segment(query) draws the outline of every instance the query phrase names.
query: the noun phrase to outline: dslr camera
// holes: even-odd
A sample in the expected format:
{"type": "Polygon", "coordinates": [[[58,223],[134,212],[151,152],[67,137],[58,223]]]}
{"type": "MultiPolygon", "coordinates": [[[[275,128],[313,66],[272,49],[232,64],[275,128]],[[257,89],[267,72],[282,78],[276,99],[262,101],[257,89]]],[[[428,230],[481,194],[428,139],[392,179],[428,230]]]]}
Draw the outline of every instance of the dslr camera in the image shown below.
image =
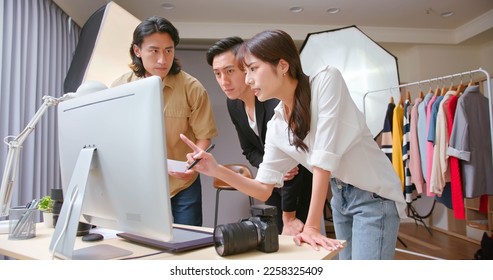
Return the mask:
{"type": "Polygon", "coordinates": [[[252,217],[244,219],[237,223],[219,225],[215,227],[213,236],[214,240],[214,245],[217,253],[221,256],[225,256],[245,252],[254,248],[265,253],[277,252],[279,248],[279,240],[277,222],[277,209],[275,206],[263,205],[253,205],[250,209],[252,217]]]}

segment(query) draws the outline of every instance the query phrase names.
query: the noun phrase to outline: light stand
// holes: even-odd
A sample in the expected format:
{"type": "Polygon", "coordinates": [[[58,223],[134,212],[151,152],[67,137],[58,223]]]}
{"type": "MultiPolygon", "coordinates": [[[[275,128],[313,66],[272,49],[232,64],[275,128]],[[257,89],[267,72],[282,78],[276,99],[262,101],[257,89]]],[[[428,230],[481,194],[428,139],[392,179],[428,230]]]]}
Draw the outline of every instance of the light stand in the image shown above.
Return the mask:
{"type": "MultiPolygon", "coordinates": [[[[22,145],[28,136],[34,129],[36,125],[49,107],[58,105],[61,102],[69,99],[75,97],[75,93],[68,93],[58,98],[47,96],[43,96],[43,103],[26,127],[20,134],[12,139],[12,136],[8,136],[3,140],[8,146],[8,152],[2,180],[0,188],[0,217],[4,217],[8,216],[13,192],[13,188],[18,170],[20,153],[21,155],[22,145]],[[9,138],[13,140],[8,141],[9,138]]],[[[4,221],[0,221],[0,234],[4,233],[8,233],[8,220],[4,221]]]]}

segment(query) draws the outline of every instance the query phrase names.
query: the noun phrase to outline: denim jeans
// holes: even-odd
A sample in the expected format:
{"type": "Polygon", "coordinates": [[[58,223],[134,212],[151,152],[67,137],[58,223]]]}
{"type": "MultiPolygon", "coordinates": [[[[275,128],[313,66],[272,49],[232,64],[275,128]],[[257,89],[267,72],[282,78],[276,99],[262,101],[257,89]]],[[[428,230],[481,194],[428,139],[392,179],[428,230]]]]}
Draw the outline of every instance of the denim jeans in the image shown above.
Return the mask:
{"type": "Polygon", "coordinates": [[[366,191],[345,183],[335,178],[331,178],[331,184],[332,196],[331,203],[334,226],[337,239],[346,240],[346,246],[339,254],[339,259],[344,260],[356,259],[361,260],[366,260],[393,259],[394,257],[398,231],[400,220],[394,201],[383,198],[373,193],[366,191]]]}
{"type": "Polygon", "coordinates": [[[181,191],[173,197],[171,199],[171,205],[174,223],[179,224],[189,225],[196,226],[202,226],[202,197],[200,176],[198,176],[196,180],[187,188],[181,191]]]}

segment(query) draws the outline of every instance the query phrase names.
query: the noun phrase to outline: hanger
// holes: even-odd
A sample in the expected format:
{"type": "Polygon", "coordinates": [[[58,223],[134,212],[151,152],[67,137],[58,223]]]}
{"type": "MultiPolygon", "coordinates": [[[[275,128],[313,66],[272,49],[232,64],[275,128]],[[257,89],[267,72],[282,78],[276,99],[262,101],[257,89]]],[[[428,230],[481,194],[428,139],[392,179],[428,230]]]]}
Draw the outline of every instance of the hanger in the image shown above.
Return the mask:
{"type": "Polygon", "coordinates": [[[456,88],[453,83],[453,76],[451,79],[451,83],[449,89],[447,90],[452,91],[456,91],[456,88]]]}
{"type": "Polygon", "coordinates": [[[468,85],[468,86],[472,86],[474,84],[473,81],[472,73],[471,72],[469,73],[470,77],[470,81],[468,85]]]}
{"type": "Polygon", "coordinates": [[[401,92],[399,90],[399,97],[400,95],[399,102],[399,106],[404,107],[404,102],[403,97],[401,92]]]}
{"type": "MultiPolygon", "coordinates": [[[[421,88],[421,84],[422,83],[418,82],[418,86],[420,90],[419,97],[419,98],[424,99],[424,93],[422,87],[421,88]]],[[[431,90],[431,87],[430,88],[431,90]]]]}
{"type": "Polygon", "coordinates": [[[455,92],[455,94],[456,96],[460,94],[461,94],[461,93],[464,89],[464,87],[462,77],[462,73],[460,76],[460,82],[455,92]]]}
{"type": "Polygon", "coordinates": [[[410,102],[411,102],[411,95],[410,91],[406,91],[406,100],[410,102]]]}
{"type": "Polygon", "coordinates": [[[433,92],[431,80],[428,80],[429,88],[428,92],[426,93],[429,94],[433,93],[433,92]]]}
{"type": "Polygon", "coordinates": [[[441,94],[439,95],[444,96],[446,94],[447,90],[447,88],[444,82],[443,81],[442,79],[442,85],[441,94]]]}
{"type": "Polygon", "coordinates": [[[440,87],[438,80],[438,77],[437,79],[437,87],[436,87],[434,96],[436,97],[440,95],[441,92],[440,87]]]}
{"type": "Polygon", "coordinates": [[[390,93],[389,105],[390,104],[395,104],[394,101],[394,97],[392,95],[394,91],[394,89],[392,86],[390,89],[389,87],[390,93]]]}
{"type": "Polygon", "coordinates": [[[459,84],[456,91],[455,90],[455,95],[460,95],[464,89],[464,87],[462,83],[460,84],[459,84]]]}

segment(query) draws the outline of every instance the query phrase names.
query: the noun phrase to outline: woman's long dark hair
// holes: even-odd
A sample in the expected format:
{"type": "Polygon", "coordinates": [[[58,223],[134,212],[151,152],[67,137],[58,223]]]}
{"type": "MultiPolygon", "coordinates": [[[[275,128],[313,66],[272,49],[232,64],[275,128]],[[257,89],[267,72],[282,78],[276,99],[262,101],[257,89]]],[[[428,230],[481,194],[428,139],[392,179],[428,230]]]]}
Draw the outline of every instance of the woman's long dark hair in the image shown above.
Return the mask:
{"type": "Polygon", "coordinates": [[[311,113],[310,105],[311,101],[311,91],[309,81],[309,77],[303,72],[298,51],[290,35],[281,30],[269,30],[259,33],[243,44],[239,54],[242,58],[245,52],[249,53],[261,60],[270,64],[276,68],[281,59],[286,60],[289,64],[289,68],[288,75],[299,81],[295,90],[293,108],[288,122],[290,136],[289,139],[291,145],[306,152],[308,151],[308,146],[302,141],[310,131],[311,113]]]}
{"type": "MultiPolygon", "coordinates": [[[[133,40],[130,46],[130,54],[132,62],[129,66],[138,77],[144,77],[146,73],[146,69],[145,69],[143,64],[141,58],[137,57],[133,49],[134,44],[141,48],[144,38],[155,33],[168,33],[171,37],[174,43],[174,48],[178,45],[180,40],[178,31],[171,22],[164,18],[156,16],[153,16],[143,21],[138,25],[134,31],[133,36],[133,40]]],[[[173,75],[179,73],[181,70],[181,66],[177,58],[175,56],[169,73],[169,74],[173,75]]]]}

